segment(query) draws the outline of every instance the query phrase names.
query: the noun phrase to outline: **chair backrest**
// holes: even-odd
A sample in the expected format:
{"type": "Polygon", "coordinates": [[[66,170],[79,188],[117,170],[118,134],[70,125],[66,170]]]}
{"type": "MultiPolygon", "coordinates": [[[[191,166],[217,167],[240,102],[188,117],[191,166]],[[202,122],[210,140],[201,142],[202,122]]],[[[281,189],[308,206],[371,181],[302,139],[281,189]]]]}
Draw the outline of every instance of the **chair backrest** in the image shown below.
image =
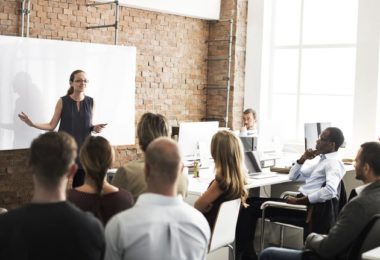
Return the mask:
{"type": "MultiPolygon", "coordinates": [[[[304,234],[305,239],[309,233],[313,232],[321,234],[328,234],[330,228],[334,226],[339,213],[342,208],[343,208],[347,201],[346,192],[343,180],[341,180],[339,186],[338,185],[339,198],[334,198],[320,203],[316,203],[312,205],[312,209],[311,217],[311,221],[310,221],[307,229],[304,234]],[[321,216],[325,216],[322,219],[321,216]]],[[[324,187],[326,183],[321,186],[324,187]]]]}
{"type": "Polygon", "coordinates": [[[235,238],[235,234],[237,222],[241,204],[240,198],[238,199],[232,200],[224,202],[220,206],[216,220],[212,234],[210,243],[209,248],[209,253],[215,250],[228,245],[234,242],[235,238]]]}
{"type": "Polygon", "coordinates": [[[339,204],[338,212],[339,210],[338,214],[340,212],[342,208],[346,205],[347,201],[347,196],[344,182],[343,181],[342,179],[339,185],[339,203],[338,206],[339,204]]]}
{"type": "Polygon", "coordinates": [[[361,255],[365,252],[380,246],[380,214],[376,214],[366,226],[363,230],[359,236],[355,241],[350,249],[349,258],[350,259],[361,259],[361,255]]]}

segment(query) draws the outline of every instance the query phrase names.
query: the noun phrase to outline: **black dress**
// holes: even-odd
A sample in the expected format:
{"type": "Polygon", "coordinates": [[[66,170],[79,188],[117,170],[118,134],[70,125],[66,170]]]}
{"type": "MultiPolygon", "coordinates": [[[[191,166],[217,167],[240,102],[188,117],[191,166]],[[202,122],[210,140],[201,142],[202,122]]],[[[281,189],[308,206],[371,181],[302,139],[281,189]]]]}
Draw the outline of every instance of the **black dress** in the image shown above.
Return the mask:
{"type": "MultiPolygon", "coordinates": [[[[79,150],[84,141],[91,133],[92,120],[93,102],[93,98],[87,96],[80,102],[79,111],[77,105],[77,101],[73,100],[70,96],[66,95],[66,96],[61,97],[62,101],[62,109],[60,121],[59,131],[64,131],[68,133],[73,136],[77,144],[78,148],[78,156],[79,154],[79,150]]],[[[84,172],[79,160],[79,157],[77,157],[76,162],[78,165],[78,172],[75,174],[73,182],[73,187],[76,187],[82,185],[84,181],[84,172]]]]}

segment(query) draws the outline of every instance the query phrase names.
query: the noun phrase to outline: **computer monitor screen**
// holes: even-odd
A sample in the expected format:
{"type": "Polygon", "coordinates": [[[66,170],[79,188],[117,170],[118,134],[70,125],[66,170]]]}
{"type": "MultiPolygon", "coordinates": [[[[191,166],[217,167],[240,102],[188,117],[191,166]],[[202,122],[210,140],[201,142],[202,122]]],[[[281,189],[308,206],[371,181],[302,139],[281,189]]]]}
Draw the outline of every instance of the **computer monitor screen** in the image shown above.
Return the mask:
{"type": "Polygon", "coordinates": [[[252,151],[248,152],[245,152],[244,158],[245,164],[247,168],[248,172],[248,174],[256,173],[260,173],[262,170],[261,171],[260,161],[258,156],[257,151],[252,151]]]}
{"type": "Polygon", "coordinates": [[[240,139],[243,145],[244,151],[245,152],[256,151],[257,149],[257,137],[246,137],[240,136],[240,139]]]}
{"type": "Polygon", "coordinates": [[[322,122],[318,122],[316,123],[306,123],[304,124],[305,144],[305,150],[310,149],[314,149],[316,144],[316,142],[318,139],[323,130],[331,126],[331,123],[325,123],[327,122],[321,123],[322,122]]]}
{"type": "Polygon", "coordinates": [[[211,141],[214,134],[218,132],[219,122],[215,121],[211,121],[209,122],[184,122],[180,124],[178,141],[178,145],[182,155],[186,160],[186,157],[196,157],[200,156],[204,157],[211,158],[211,141]],[[197,150],[204,155],[197,154],[197,150]]]}

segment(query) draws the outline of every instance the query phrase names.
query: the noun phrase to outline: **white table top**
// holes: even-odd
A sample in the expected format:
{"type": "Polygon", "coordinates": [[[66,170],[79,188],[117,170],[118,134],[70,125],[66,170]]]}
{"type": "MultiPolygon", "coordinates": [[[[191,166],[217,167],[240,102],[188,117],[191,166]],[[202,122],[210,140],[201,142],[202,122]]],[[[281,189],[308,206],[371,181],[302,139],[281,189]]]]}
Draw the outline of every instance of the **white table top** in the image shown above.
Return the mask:
{"type": "Polygon", "coordinates": [[[378,248],[373,249],[362,254],[362,259],[365,260],[379,260],[380,258],[380,247],[376,247],[378,248]]]}
{"type": "MultiPolygon", "coordinates": [[[[200,196],[202,193],[206,191],[210,183],[215,177],[213,171],[209,169],[200,169],[200,178],[195,178],[190,174],[188,178],[189,180],[188,193],[194,195],[200,196]]],[[[248,189],[253,188],[281,183],[290,182],[288,178],[288,174],[275,174],[275,176],[266,178],[259,179],[247,178],[248,182],[247,187],[248,189]]]]}
{"type": "MultiPolygon", "coordinates": [[[[200,169],[200,178],[193,178],[193,175],[191,174],[188,175],[189,183],[188,190],[188,194],[199,196],[206,191],[210,183],[214,178],[213,165],[212,161],[209,168],[205,169],[200,169]]],[[[254,188],[289,182],[292,182],[288,178],[288,174],[283,174],[277,173],[274,177],[262,178],[263,179],[246,178],[249,182],[246,187],[249,189],[254,188]]],[[[346,173],[354,173],[355,171],[353,165],[345,165],[346,173]]],[[[270,172],[269,168],[262,168],[263,172],[270,172]]]]}

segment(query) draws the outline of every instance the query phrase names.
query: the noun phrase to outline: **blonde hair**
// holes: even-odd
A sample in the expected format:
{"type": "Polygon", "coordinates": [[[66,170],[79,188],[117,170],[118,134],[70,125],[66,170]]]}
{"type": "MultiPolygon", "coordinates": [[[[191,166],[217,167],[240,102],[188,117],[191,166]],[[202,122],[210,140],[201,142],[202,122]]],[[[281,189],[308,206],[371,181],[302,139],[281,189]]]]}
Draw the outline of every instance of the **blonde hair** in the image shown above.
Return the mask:
{"type": "Polygon", "coordinates": [[[221,189],[225,191],[227,199],[235,199],[240,197],[244,206],[248,193],[245,187],[246,181],[245,176],[244,155],[241,141],[231,132],[227,130],[222,130],[215,134],[212,139],[211,146],[211,154],[215,162],[216,179],[221,189]]]}

